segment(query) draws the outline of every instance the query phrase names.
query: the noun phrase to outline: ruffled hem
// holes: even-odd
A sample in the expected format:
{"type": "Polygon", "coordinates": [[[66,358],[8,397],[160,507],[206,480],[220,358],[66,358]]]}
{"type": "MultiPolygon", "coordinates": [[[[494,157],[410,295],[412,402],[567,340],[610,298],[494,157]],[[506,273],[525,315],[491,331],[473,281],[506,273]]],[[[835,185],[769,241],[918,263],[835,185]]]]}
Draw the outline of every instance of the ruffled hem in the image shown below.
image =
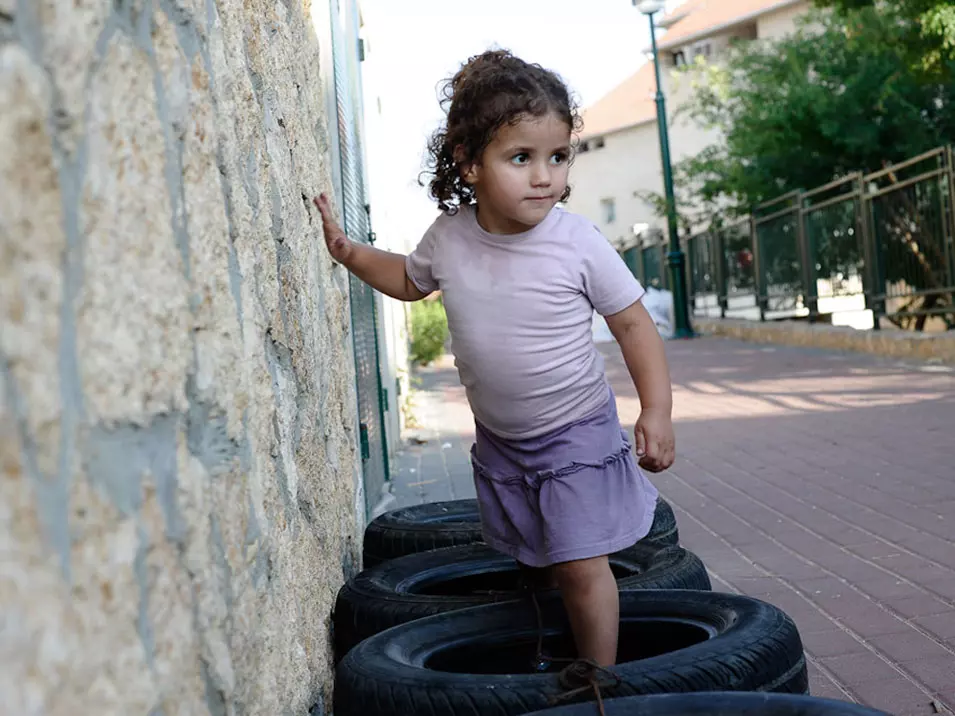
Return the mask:
{"type": "Polygon", "coordinates": [[[473,468],[476,475],[496,483],[505,484],[513,484],[530,482],[539,483],[546,480],[563,478],[587,469],[604,469],[627,458],[631,453],[632,447],[625,439],[623,446],[617,451],[599,460],[585,461],[572,461],[562,467],[525,473],[516,473],[504,475],[496,474],[477,459],[476,452],[476,445],[471,447],[471,459],[473,468]]]}
{"type": "Polygon", "coordinates": [[[639,528],[617,538],[613,540],[539,554],[525,547],[512,544],[486,532],[482,535],[485,542],[488,546],[528,566],[536,568],[544,568],[565,562],[595,558],[609,555],[632,546],[649,532],[649,527],[641,534],[639,528]]]}

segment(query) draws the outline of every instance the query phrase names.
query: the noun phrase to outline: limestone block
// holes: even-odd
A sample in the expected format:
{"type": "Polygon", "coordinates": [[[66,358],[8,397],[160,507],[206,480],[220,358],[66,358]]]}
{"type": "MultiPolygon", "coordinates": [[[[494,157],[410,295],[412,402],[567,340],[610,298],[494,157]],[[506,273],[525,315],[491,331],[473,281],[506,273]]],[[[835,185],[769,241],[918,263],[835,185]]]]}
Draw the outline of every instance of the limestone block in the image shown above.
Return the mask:
{"type": "Polygon", "coordinates": [[[166,151],[164,128],[157,115],[155,91],[148,57],[123,34],[116,34],[91,87],[89,127],[89,160],[82,195],[82,233],[86,245],[84,279],[79,308],[78,333],[81,371],[90,420],[110,422],[124,419],[140,423],[156,412],[185,408],[184,386],[193,355],[189,335],[193,326],[189,308],[189,288],[186,278],[186,236],[174,234],[174,216],[168,176],[175,176],[176,164],[166,151]]]}
{"type": "Polygon", "coordinates": [[[52,76],[60,97],[57,118],[60,139],[70,155],[75,151],[83,131],[83,117],[86,104],[90,70],[97,57],[97,48],[111,11],[112,3],[101,0],[33,0],[30,4],[38,22],[39,43],[43,63],[52,76]]]}
{"type": "MultiPolygon", "coordinates": [[[[5,460],[0,506],[0,543],[4,556],[4,572],[0,582],[0,598],[4,604],[3,617],[9,628],[0,629],[0,650],[5,668],[0,672],[0,686],[11,713],[63,716],[78,713],[122,714],[147,711],[156,698],[137,624],[139,593],[134,572],[139,544],[134,521],[126,519],[83,479],[74,483],[71,518],[75,540],[71,560],[74,575],[70,584],[65,581],[57,556],[47,548],[32,490],[25,489],[13,479],[10,462],[5,460]]],[[[4,456],[11,456],[4,445],[4,456]]]]}
{"type": "Polygon", "coordinates": [[[51,90],[42,70],[33,64],[24,50],[14,44],[0,46],[0,151],[0,349],[18,393],[29,398],[20,401],[29,432],[36,445],[35,453],[39,468],[45,475],[54,472],[59,448],[61,402],[58,347],[63,289],[62,268],[66,246],[59,180],[47,123],[51,112],[51,90]]]}
{"type": "Polygon", "coordinates": [[[202,398],[224,407],[229,435],[237,439],[242,431],[241,420],[249,402],[241,381],[229,380],[238,373],[242,374],[242,343],[240,321],[242,275],[232,248],[222,180],[217,164],[218,137],[210,77],[199,54],[188,56],[178,42],[175,29],[164,15],[157,15],[154,36],[156,61],[163,79],[168,115],[166,119],[172,131],[173,150],[181,167],[180,179],[188,241],[196,349],[196,389],[202,398]]]}

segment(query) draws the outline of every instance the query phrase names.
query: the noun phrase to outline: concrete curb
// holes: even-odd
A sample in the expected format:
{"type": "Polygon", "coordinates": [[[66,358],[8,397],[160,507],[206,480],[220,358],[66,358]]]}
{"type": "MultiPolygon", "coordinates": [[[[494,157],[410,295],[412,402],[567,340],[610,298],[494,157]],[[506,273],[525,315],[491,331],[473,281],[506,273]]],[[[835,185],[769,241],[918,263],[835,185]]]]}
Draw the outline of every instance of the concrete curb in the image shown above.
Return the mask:
{"type": "Polygon", "coordinates": [[[943,363],[955,365],[955,334],[949,333],[920,334],[895,330],[865,331],[851,328],[790,321],[764,323],[737,319],[712,319],[696,317],[693,321],[696,330],[706,334],[724,336],[757,343],[770,343],[837,350],[848,350],[890,357],[943,363]]]}

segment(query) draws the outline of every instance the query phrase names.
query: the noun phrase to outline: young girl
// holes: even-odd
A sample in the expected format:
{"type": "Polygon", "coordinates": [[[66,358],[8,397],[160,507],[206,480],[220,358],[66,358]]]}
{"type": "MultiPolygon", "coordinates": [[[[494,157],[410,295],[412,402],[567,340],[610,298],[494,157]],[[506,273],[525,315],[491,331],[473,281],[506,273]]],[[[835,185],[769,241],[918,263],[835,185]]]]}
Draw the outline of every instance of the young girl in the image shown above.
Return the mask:
{"type": "Polygon", "coordinates": [[[636,454],[642,467],[655,473],[670,466],[674,458],[670,379],[662,341],[641,300],[644,291],[613,248],[590,221],[556,206],[569,196],[568,176],[573,134],[580,121],[566,87],[555,74],[500,50],[471,58],[451,80],[445,92],[447,123],[430,141],[433,179],[429,189],[442,211],[409,257],[349,241],[335,222],[326,196],[317,199],[329,253],[359,278],[392,298],[415,302],[440,289],[446,308],[456,365],[476,421],[476,441],[471,453],[485,542],[531,568],[549,568],[565,603],[580,657],[605,667],[615,664],[619,623],[618,591],[607,555],[634,544],[650,530],[658,493],[635,461],[591,333],[594,309],[603,315],[620,346],[643,407],[635,428],[636,454]]]}

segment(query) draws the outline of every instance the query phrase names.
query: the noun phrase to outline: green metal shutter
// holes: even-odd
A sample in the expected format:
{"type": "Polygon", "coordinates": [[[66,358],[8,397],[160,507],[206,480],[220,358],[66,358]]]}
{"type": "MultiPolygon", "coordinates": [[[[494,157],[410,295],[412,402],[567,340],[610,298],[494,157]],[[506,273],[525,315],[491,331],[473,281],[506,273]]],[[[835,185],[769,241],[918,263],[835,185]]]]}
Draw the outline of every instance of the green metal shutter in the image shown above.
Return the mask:
{"type": "MultiPolygon", "coordinates": [[[[364,159],[362,141],[362,99],[360,73],[360,44],[358,32],[358,9],[354,0],[331,0],[335,93],[337,106],[341,168],[342,210],[345,231],[352,240],[367,243],[373,242],[364,178],[364,159]]],[[[385,436],[384,398],[379,361],[378,315],[375,291],[352,275],[350,281],[350,297],[358,404],[359,430],[367,514],[371,512],[382,496],[384,487],[389,478],[387,443],[385,436]]]]}

